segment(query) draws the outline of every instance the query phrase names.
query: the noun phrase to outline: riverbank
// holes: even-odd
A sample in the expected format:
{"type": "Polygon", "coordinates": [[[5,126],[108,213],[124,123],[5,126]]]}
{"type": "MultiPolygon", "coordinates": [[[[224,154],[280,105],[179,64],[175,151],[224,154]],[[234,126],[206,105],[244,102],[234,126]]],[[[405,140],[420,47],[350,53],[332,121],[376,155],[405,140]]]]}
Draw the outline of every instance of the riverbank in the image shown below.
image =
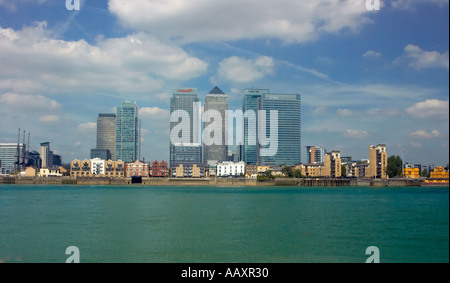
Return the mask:
{"type": "Polygon", "coordinates": [[[386,179],[384,180],[376,179],[316,178],[301,178],[299,179],[279,178],[269,181],[258,181],[255,179],[231,178],[203,178],[199,179],[167,178],[143,178],[136,183],[130,178],[91,177],[53,177],[49,178],[37,177],[9,176],[0,176],[0,184],[37,185],[129,185],[152,186],[248,186],[291,186],[314,187],[332,187],[353,186],[376,187],[410,187],[439,186],[448,187],[448,184],[432,185],[428,184],[422,179],[386,179]]]}

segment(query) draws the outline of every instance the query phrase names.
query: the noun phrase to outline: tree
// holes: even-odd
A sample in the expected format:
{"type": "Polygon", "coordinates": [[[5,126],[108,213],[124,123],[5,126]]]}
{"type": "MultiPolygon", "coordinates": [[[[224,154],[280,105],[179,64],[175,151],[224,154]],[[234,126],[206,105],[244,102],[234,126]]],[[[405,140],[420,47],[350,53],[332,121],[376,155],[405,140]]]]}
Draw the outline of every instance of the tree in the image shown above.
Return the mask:
{"type": "Polygon", "coordinates": [[[390,178],[402,176],[402,160],[400,156],[392,156],[388,158],[386,173],[389,177],[390,178]]]}
{"type": "Polygon", "coordinates": [[[342,164],[341,167],[341,176],[343,177],[347,177],[347,168],[346,166],[342,164]]]}
{"type": "Polygon", "coordinates": [[[284,175],[285,176],[289,178],[291,178],[295,175],[294,174],[292,167],[288,166],[283,166],[281,170],[281,171],[284,175]]]}
{"type": "Polygon", "coordinates": [[[303,178],[303,177],[302,173],[300,169],[296,169],[293,173],[294,177],[297,178],[303,178]]]}

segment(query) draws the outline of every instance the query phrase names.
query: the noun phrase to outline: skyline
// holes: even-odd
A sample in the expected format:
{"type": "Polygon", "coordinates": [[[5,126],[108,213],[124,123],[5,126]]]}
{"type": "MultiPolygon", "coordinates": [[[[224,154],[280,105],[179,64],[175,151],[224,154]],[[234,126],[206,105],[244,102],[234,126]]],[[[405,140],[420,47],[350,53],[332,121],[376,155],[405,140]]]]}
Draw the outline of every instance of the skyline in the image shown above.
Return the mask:
{"type": "MultiPolygon", "coordinates": [[[[241,92],[247,88],[267,88],[276,93],[299,93],[302,97],[302,145],[317,145],[330,150],[340,150],[343,156],[352,156],[355,160],[367,158],[367,147],[371,144],[388,144],[388,156],[404,154],[405,162],[444,165],[448,163],[449,147],[449,117],[448,0],[384,1],[380,11],[367,11],[363,1],[225,1],[158,1],[103,1],[81,0],[81,11],[67,11],[63,1],[49,0],[36,1],[0,1],[0,142],[17,142],[17,128],[31,132],[32,149],[38,150],[38,143],[50,141],[53,150],[67,161],[88,156],[96,141],[96,120],[99,113],[116,113],[116,108],[125,100],[136,101],[140,109],[139,116],[142,121],[142,156],[147,160],[169,160],[169,131],[170,99],[173,88],[190,86],[198,88],[199,100],[204,104],[207,93],[217,85],[228,95],[229,110],[241,109],[241,92]]],[[[302,146],[302,162],[306,161],[305,147],[302,146]]]]}

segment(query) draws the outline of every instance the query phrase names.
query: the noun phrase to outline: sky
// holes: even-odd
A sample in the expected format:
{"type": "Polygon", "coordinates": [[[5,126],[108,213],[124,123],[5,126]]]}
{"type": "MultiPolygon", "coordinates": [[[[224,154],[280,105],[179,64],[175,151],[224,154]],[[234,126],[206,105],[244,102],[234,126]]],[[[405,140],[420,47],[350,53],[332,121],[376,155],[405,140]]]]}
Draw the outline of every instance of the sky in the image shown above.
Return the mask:
{"type": "MultiPolygon", "coordinates": [[[[74,159],[89,158],[91,148],[96,148],[96,122],[99,113],[115,113],[115,108],[126,100],[136,101],[139,107],[142,129],[142,156],[147,160],[169,160],[169,135],[170,99],[173,89],[180,87],[198,88],[200,100],[204,103],[206,95],[217,85],[229,96],[229,109],[241,109],[241,91],[247,88],[263,88],[275,93],[299,93],[302,98],[302,146],[312,145],[325,147],[328,151],[340,150],[342,156],[350,156],[355,160],[368,159],[369,145],[386,144],[388,155],[403,155],[405,162],[424,164],[447,165],[449,158],[449,0],[403,0],[381,1],[379,10],[368,9],[364,0],[80,0],[80,10],[67,10],[65,0],[0,0],[0,142],[17,142],[18,128],[31,133],[31,149],[38,150],[40,142],[51,142],[51,149],[67,163],[74,159]]],[[[306,162],[306,149],[302,148],[302,161],[306,162]]]]}

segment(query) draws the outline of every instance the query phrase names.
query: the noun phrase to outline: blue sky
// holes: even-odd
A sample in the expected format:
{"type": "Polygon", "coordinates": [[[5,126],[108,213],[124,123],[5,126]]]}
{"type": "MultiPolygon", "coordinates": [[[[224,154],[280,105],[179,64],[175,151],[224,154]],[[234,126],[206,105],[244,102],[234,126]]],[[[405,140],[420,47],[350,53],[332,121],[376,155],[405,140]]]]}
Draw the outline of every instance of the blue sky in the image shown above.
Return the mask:
{"type": "MultiPolygon", "coordinates": [[[[169,159],[169,99],[175,87],[197,87],[202,101],[215,84],[229,95],[230,109],[241,108],[241,91],[246,88],[268,88],[275,93],[298,93],[302,95],[302,145],[321,145],[328,150],[341,150],[341,155],[361,159],[368,158],[368,145],[382,143],[387,145],[388,155],[399,155],[403,151],[406,162],[441,165],[448,164],[449,148],[449,14],[448,0],[408,0],[382,1],[380,11],[368,11],[363,0],[227,0],[81,0],[81,11],[67,11],[64,0],[0,0],[0,142],[16,142],[18,127],[31,133],[32,148],[37,149],[40,142],[51,141],[51,148],[67,162],[75,158],[87,158],[96,141],[96,120],[99,113],[114,112],[124,99],[136,101],[141,110],[143,136],[142,153],[146,160],[169,159]]],[[[305,149],[301,152],[305,161],[305,149]]]]}

